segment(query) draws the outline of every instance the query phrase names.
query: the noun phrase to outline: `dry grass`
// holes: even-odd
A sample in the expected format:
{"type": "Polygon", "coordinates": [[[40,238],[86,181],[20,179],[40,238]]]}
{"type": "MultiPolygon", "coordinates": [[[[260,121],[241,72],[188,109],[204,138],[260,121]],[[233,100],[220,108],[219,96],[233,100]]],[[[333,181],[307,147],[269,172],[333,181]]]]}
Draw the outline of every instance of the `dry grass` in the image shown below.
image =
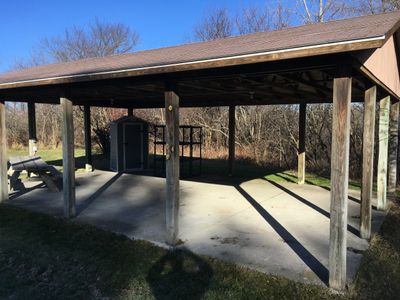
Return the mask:
{"type": "Polygon", "coordinates": [[[352,290],[353,297],[359,299],[399,299],[400,295],[400,204],[397,200],[391,208],[383,224],[379,233],[372,238],[370,246],[363,259],[359,272],[352,290]]]}

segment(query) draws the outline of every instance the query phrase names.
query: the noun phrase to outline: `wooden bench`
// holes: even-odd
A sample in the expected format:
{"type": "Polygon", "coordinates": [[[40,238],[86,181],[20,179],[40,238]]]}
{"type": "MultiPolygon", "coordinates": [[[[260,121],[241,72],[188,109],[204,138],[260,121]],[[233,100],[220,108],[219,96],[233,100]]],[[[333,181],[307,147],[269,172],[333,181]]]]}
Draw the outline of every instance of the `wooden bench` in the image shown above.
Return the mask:
{"type": "Polygon", "coordinates": [[[33,173],[44,182],[51,191],[59,193],[60,189],[57,183],[62,176],[62,174],[52,166],[47,164],[41,157],[37,156],[19,156],[17,157],[11,157],[9,160],[10,165],[9,172],[9,184],[10,190],[20,190],[24,188],[22,182],[19,177],[21,173],[25,171],[29,174],[33,173]]]}

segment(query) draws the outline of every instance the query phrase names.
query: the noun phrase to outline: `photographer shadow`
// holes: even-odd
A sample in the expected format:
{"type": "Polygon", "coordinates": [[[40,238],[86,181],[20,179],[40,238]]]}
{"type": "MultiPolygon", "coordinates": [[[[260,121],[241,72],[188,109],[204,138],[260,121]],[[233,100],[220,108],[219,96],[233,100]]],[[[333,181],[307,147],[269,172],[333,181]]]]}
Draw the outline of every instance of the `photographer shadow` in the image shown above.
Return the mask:
{"type": "Polygon", "coordinates": [[[208,288],[213,275],[213,271],[209,264],[200,257],[186,250],[175,250],[169,252],[152,266],[146,278],[156,299],[188,299],[195,300],[202,299],[204,294],[208,288]]]}

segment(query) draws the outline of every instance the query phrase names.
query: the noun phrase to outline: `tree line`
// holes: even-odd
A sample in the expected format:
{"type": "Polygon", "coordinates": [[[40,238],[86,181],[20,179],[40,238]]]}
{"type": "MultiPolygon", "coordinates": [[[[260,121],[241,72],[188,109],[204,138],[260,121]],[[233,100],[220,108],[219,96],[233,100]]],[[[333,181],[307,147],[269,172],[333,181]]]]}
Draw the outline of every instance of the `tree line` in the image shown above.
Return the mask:
{"type": "MultiPolygon", "coordinates": [[[[201,21],[193,26],[191,41],[204,41],[218,39],[234,35],[239,35],[285,28],[295,25],[329,21],[346,17],[392,11],[400,8],[400,0],[354,0],[350,1],[332,0],[300,0],[290,1],[291,7],[281,1],[264,6],[249,6],[233,13],[226,8],[222,7],[207,11],[201,21]]],[[[297,160],[298,134],[298,107],[294,105],[273,105],[271,106],[238,106],[236,110],[236,145],[238,158],[245,159],[267,167],[276,168],[295,168],[297,160]]],[[[19,69],[54,62],[64,62],[87,58],[134,52],[140,38],[139,33],[123,23],[106,23],[96,19],[87,27],[74,27],[66,29],[62,35],[43,39],[35,48],[31,57],[14,64],[13,69],[19,69]]],[[[329,173],[331,141],[331,120],[332,108],[330,104],[315,104],[307,106],[307,125],[306,146],[307,170],[325,174],[329,173]]],[[[226,158],[228,142],[228,107],[215,107],[213,108],[193,108],[181,109],[181,124],[203,125],[205,157],[226,158]]],[[[40,147],[60,147],[60,121],[59,107],[55,105],[38,104],[36,109],[37,117],[37,133],[40,147]]],[[[92,132],[94,143],[103,153],[107,154],[109,145],[109,122],[125,114],[127,110],[92,107],[92,132]]],[[[27,132],[27,110],[26,105],[18,103],[7,105],[8,144],[12,147],[26,147],[28,139],[27,132]]],[[[352,105],[352,119],[350,165],[350,173],[353,178],[360,177],[363,105],[352,105]]],[[[164,124],[164,109],[135,110],[136,115],[154,124],[164,124]]],[[[75,120],[75,134],[77,146],[83,146],[83,109],[77,106],[74,110],[75,120]]]]}

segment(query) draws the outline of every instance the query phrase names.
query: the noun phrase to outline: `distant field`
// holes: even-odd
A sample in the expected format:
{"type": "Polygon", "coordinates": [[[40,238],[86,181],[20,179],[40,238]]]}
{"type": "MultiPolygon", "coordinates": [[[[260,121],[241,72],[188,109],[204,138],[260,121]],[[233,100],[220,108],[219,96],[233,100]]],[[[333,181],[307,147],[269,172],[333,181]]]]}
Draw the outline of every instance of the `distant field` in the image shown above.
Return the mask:
{"type": "MultiPolygon", "coordinates": [[[[63,149],[60,148],[56,149],[39,149],[38,155],[42,157],[45,161],[54,161],[62,159],[62,150],[63,149]]],[[[24,156],[28,155],[28,149],[10,149],[6,152],[8,157],[17,156],[24,156]]],[[[79,149],[75,149],[75,157],[80,157],[85,155],[85,150],[83,149],[77,148],[79,149]]]]}

